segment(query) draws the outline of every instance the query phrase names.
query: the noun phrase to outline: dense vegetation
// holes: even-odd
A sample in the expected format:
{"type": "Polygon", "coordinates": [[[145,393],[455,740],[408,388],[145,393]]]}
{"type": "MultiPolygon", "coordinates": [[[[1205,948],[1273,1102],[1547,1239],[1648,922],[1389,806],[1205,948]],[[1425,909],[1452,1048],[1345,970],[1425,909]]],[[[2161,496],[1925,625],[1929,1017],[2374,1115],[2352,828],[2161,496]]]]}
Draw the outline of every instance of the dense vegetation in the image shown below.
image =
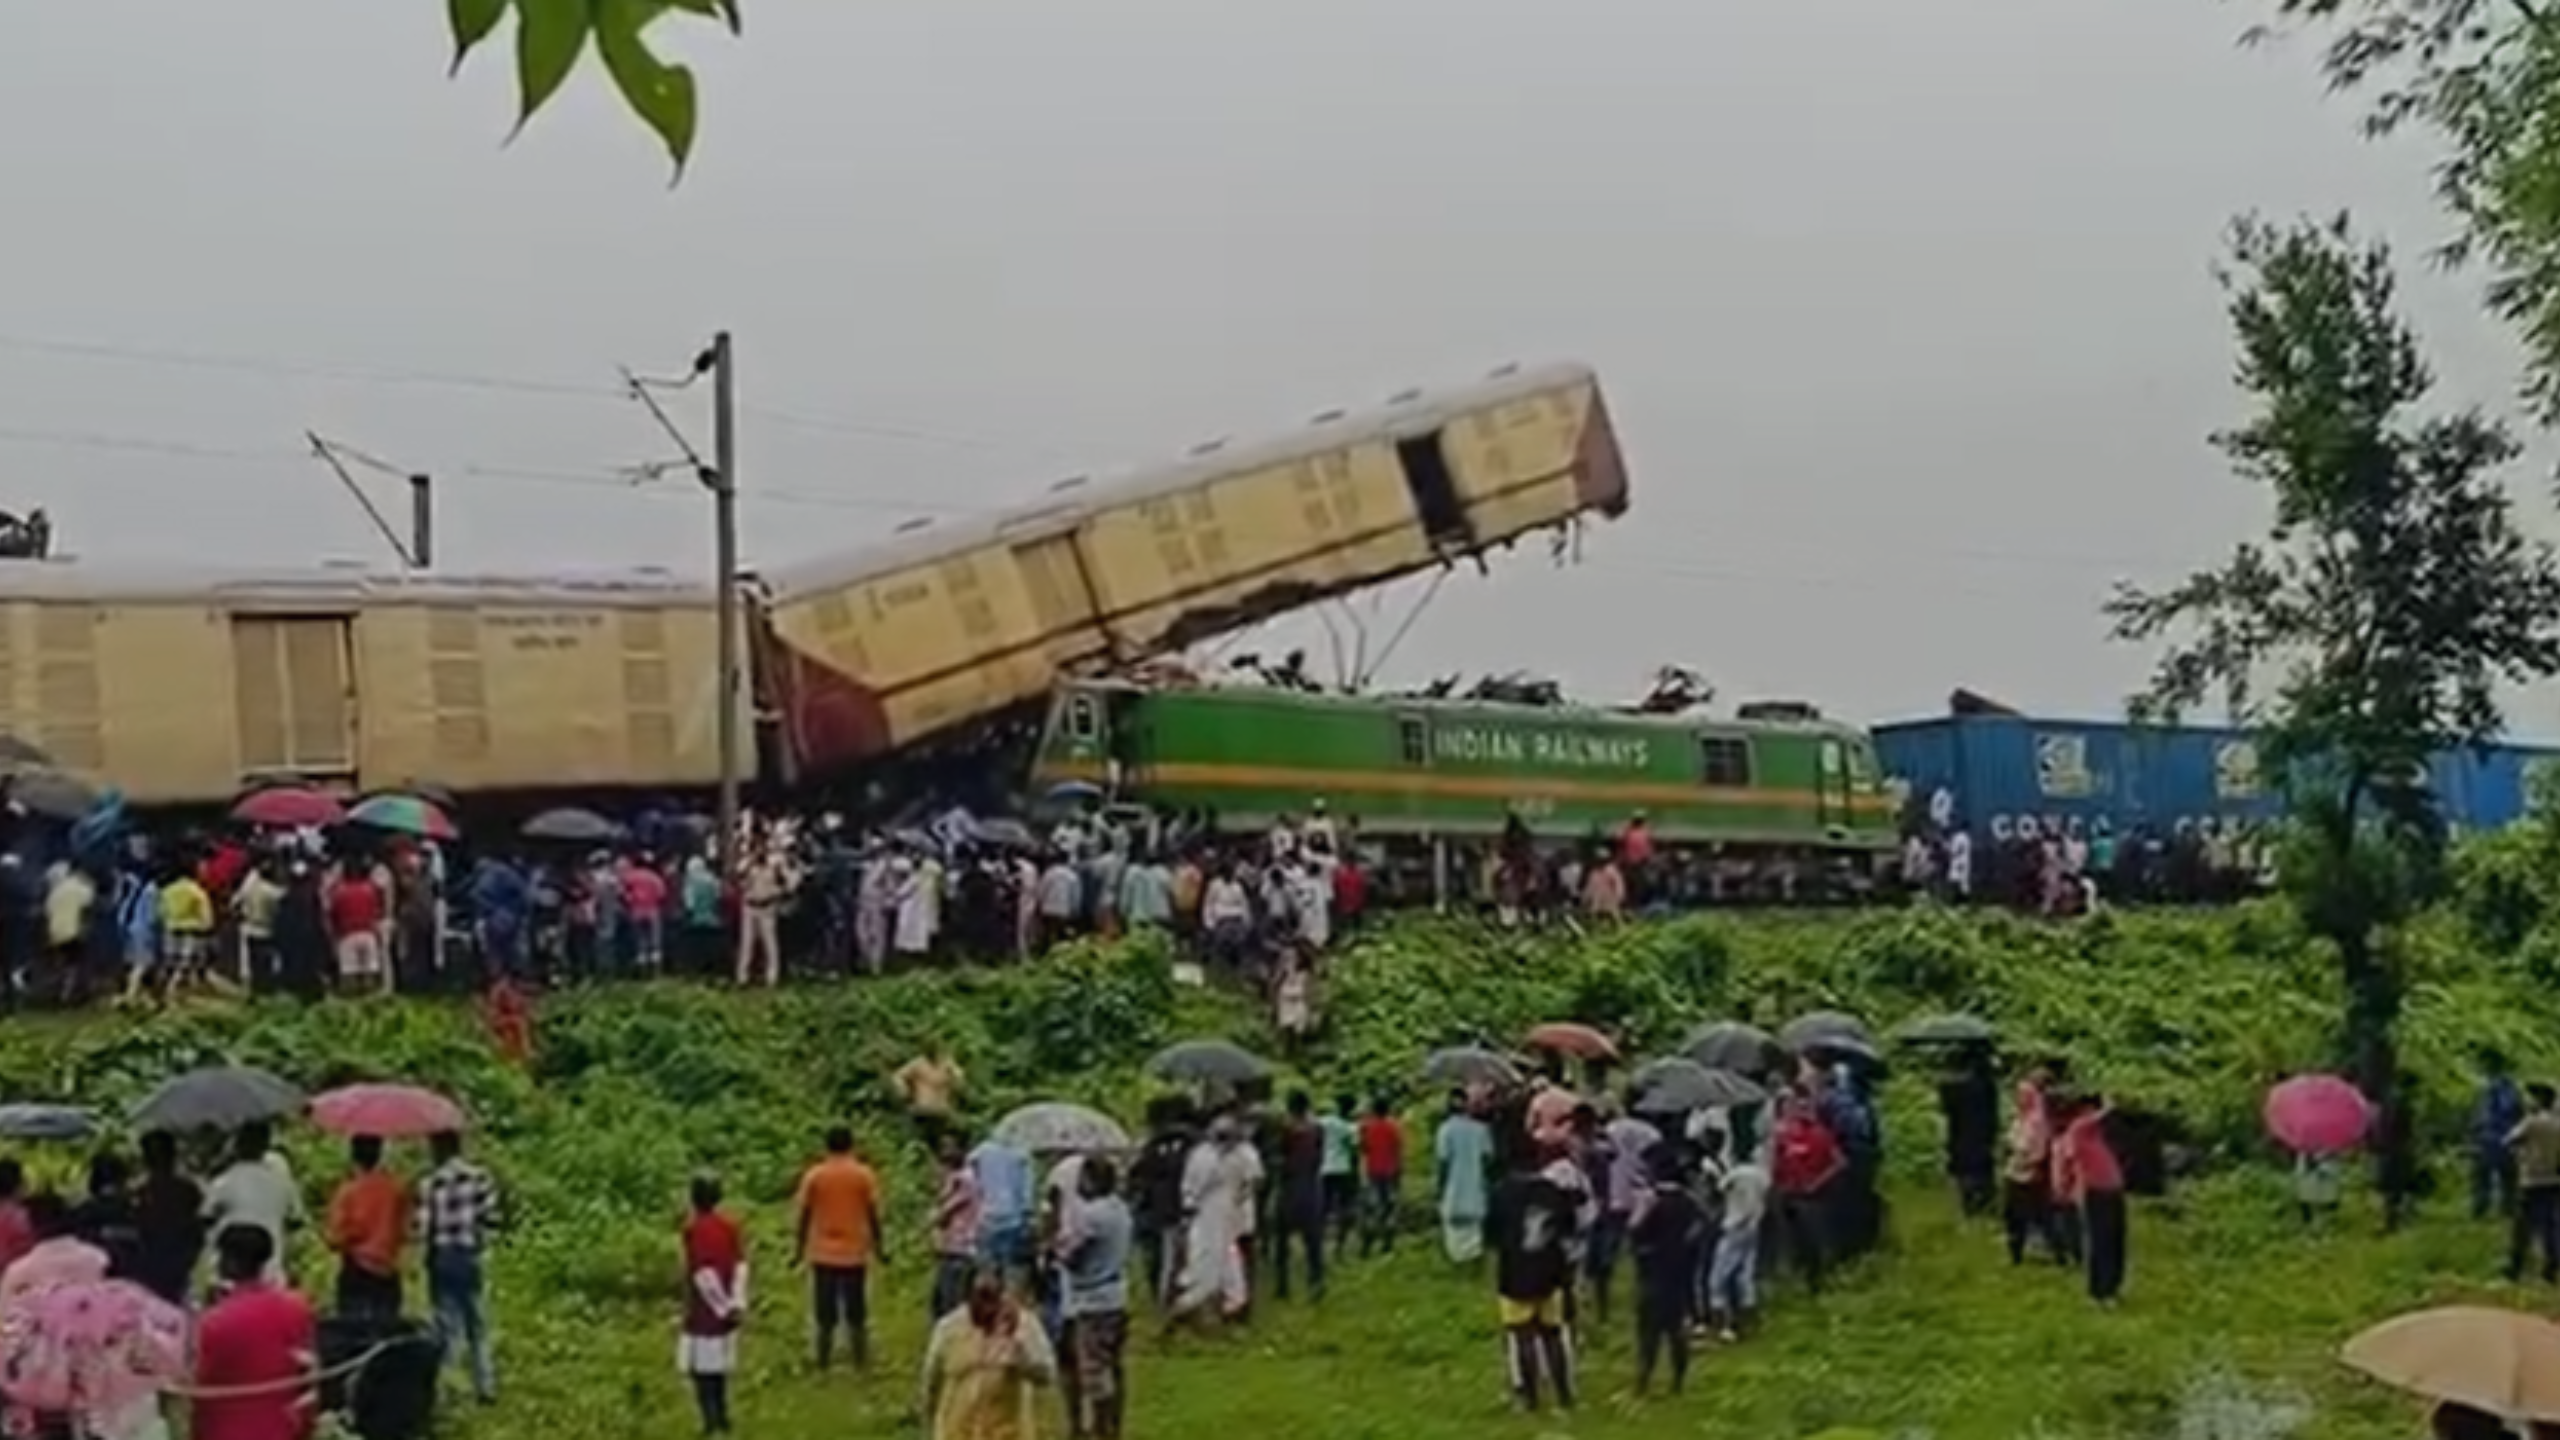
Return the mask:
{"type": "MultiPolygon", "coordinates": [[[[2070,926],[1922,911],[1841,917],[1689,919],[1578,938],[1512,938],[1430,921],[1399,922],[1348,950],[1329,995],[1330,1032],[1303,1068],[1319,1088],[1404,1086],[1426,1048],[1565,1016],[1616,1027],[1650,1048],[1709,1016],[1776,1022],[1805,1008],[1838,1004],[1885,1026],[1924,1011],[1975,1009],[2028,1043],[2069,1051],[2098,1083],[2187,1119],[2222,1171],[2138,1212],[2133,1299],[2120,1314],[2095,1313],[2059,1274],[2009,1271],[1989,1233],[1959,1225],[1931,1178],[1938,1134],[1918,1075],[1894,1081],[1897,1245],[1818,1307],[1790,1293],[1765,1338],[1707,1361],[1696,1393],[1641,1416],[1608,1398],[1625,1383],[1625,1338],[1600,1336],[1581,1436],[1698,1433],[1800,1436],[1851,1423],[1983,1437],[2282,1433],[2176,1429],[2182,1406],[2234,1417],[2287,1403],[2319,1407],[2308,1436],[2407,1434],[2407,1406],[2336,1373],[2327,1352],[2362,1320],[2494,1274],[2496,1235],[2433,1203],[2428,1223],[2385,1242],[2365,1208],[2325,1238],[2295,1234],[2252,1114],[2265,1081],[2331,1060],[2338,970],[2277,906],[2215,915],[2112,915],[2070,926]]],[[[218,1056],[262,1062],[313,1085],[359,1076],[413,1077],[465,1096],[521,1219],[496,1269],[506,1401],[460,1422],[471,1437],[680,1436],[691,1432],[671,1369],[671,1229],[683,1180],[716,1165],[752,1213],[762,1277],[741,1418],[759,1434],[887,1428],[907,1406],[923,1260],[912,1232],[923,1175],[881,1078],[929,1038],[954,1042],[988,1114],[1030,1097],[1086,1098],[1132,1114],[1151,1047],[1193,1032],[1263,1043],[1261,1018],[1234,1000],[1174,986],[1161,952],[1130,945],[1081,949],[1038,967],[742,997],[646,986],[549,997],[532,1074],[500,1066],[469,1010],[423,1003],[193,1009],[170,1015],[14,1026],[0,1054],[0,1096],[121,1102],[169,1071],[218,1056]],[[891,1368],[868,1380],[810,1378],[801,1357],[802,1296],[783,1267],[783,1204],[822,1123],[849,1113],[890,1170],[906,1234],[883,1303],[891,1368]]],[[[1245,1339],[1141,1345],[1136,1420],[1149,1433],[1303,1433],[1412,1440],[1545,1430],[1501,1425],[1486,1297],[1414,1245],[1388,1265],[1355,1266],[1320,1312],[1283,1306],[1245,1339]]],[[[2402,936],[2414,985],[2404,1041],[2442,1130],[2449,1130],[2467,1091],[2469,1045],[2493,1040],[2549,1074],[2560,1062],[2530,840],[2473,851],[2470,908],[2433,917],[2402,936]],[[2493,960],[2481,932],[2504,927],[2514,958],[2493,960]]],[[[335,1166],[314,1140],[299,1157],[316,1190],[335,1166]]],[[[37,1157],[66,1174],[77,1155],[37,1157]]]]}

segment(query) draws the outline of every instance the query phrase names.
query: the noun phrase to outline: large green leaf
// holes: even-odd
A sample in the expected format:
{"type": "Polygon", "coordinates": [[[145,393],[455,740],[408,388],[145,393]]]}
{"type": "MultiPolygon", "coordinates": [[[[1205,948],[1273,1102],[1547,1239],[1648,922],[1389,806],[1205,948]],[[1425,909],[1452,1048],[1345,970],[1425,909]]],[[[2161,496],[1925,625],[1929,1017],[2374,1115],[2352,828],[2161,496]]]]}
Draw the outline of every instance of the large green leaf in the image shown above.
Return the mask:
{"type": "Polygon", "coordinates": [[[733,34],[741,33],[743,20],[740,0],[670,0],[675,7],[692,13],[722,20],[733,34]]]}
{"type": "Polygon", "coordinates": [[[513,0],[447,0],[449,23],[454,47],[451,68],[456,73],[473,50],[491,34],[510,6],[513,0]]]}
{"type": "Polygon", "coordinates": [[[695,139],[698,116],[698,96],[694,76],[688,67],[663,60],[649,46],[645,32],[666,8],[664,0],[598,0],[595,27],[596,44],[604,63],[627,104],[661,139],[680,177],[695,139]]]}
{"type": "Polygon", "coordinates": [[[513,0],[517,16],[517,69],[519,92],[518,131],[556,94],[574,69],[594,27],[594,0],[513,0]]]}

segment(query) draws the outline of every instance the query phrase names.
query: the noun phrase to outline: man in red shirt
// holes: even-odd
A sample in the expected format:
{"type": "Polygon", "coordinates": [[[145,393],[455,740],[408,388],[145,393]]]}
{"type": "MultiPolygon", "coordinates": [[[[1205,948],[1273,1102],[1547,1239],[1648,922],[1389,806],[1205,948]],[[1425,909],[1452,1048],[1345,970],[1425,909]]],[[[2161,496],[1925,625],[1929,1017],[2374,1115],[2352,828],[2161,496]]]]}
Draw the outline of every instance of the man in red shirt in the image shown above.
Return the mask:
{"type": "Polygon", "coordinates": [[[316,1397],[309,1385],[316,1366],[316,1323],[311,1304],[292,1290],[267,1283],[266,1274],[274,1255],[273,1239],[262,1226],[234,1223],[216,1237],[217,1270],[229,1289],[201,1318],[197,1331],[195,1387],[215,1393],[194,1403],[192,1440],[302,1440],[312,1432],[316,1397]]]}
{"type": "Polygon", "coordinates": [[[1393,1249],[1404,1166],[1404,1134],[1388,1100],[1382,1097],[1372,1102],[1371,1113],[1357,1128],[1364,1183],[1360,1253],[1364,1256],[1393,1249]]]}
{"type": "Polygon", "coordinates": [[[1829,1250],[1831,1218],[1830,1200],[1836,1182],[1845,1172],[1848,1161],[1837,1139],[1815,1112],[1812,1103],[1799,1091],[1782,1098],[1773,1141],[1772,1182],[1779,1195],[1782,1230],[1790,1254],[1814,1291],[1820,1289],[1829,1250]]]}
{"type": "Polygon", "coordinates": [[[327,882],[323,903],[342,985],[350,989],[388,986],[389,974],[383,949],[389,905],[381,887],[360,863],[351,859],[327,882]]]}

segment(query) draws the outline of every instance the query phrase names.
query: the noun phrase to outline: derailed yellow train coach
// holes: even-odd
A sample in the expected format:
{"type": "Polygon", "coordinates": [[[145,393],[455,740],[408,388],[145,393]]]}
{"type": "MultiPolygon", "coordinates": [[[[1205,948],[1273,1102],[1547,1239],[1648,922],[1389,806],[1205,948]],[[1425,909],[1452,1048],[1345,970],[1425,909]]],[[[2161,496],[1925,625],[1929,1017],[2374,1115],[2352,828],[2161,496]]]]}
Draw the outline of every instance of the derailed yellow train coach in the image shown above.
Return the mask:
{"type": "Polygon", "coordinates": [[[66,767],[109,778],[140,804],[220,803],[260,779],[285,774],[357,791],[428,781],[459,791],[540,791],[596,786],[706,786],[716,782],[716,609],[711,587],[652,570],[573,578],[441,575],[345,567],[260,571],[49,560],[0,564],[0,730],[33,741],[66,767]]]}
{"type": "Polygon", "coordinates": [[[1443,392],[1411,391],[1368,413],[1328,412],[1292,434],[1255,445],[1205,444],[1180,462],[1110,484],[1061,481],[1045,501],[987,521],[926,527],[840,558],[767,572],[760,578],[759,672],[785,778],[840,769],[910,748],[1040,701],[1062,678],[1167,653],[1310,603],[1504,547],[1527,535],[1627,509],[1628,474],[1595,373],[1577,364],[1499,370],[1480,382],[1443,392]]]}

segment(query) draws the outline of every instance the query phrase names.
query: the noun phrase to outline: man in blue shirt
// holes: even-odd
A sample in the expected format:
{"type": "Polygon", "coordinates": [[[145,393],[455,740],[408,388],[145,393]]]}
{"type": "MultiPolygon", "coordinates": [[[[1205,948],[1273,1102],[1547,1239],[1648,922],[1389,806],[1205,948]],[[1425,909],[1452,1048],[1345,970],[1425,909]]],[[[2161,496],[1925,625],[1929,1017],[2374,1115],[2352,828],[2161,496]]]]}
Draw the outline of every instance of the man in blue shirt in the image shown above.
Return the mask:
{"type": "Polygon", "coordinates": [[[2511,1213],[2517,1201],[2517,1169],[2509,1138],[2526,1113],[2523,1098],[2505,1057],[2494,1049],[2484,1048],[2480,1056],[2484,1080],[2475,1105],[2471,1131],[2472,1153],[2472,1206],[2474,1219],[2486,1218],[2493,1211],[2511,1213]]]}
{"type": "Polygon", "coordinates": [[[1031,1262],[1035,1180],[1033,1158],[1020,1149],[990,1136],[970,1152],[967,1163],[980,1195],[980,1262],[1000,1271],[1016,1283],[1026,1276],[1031,1262]]]}

